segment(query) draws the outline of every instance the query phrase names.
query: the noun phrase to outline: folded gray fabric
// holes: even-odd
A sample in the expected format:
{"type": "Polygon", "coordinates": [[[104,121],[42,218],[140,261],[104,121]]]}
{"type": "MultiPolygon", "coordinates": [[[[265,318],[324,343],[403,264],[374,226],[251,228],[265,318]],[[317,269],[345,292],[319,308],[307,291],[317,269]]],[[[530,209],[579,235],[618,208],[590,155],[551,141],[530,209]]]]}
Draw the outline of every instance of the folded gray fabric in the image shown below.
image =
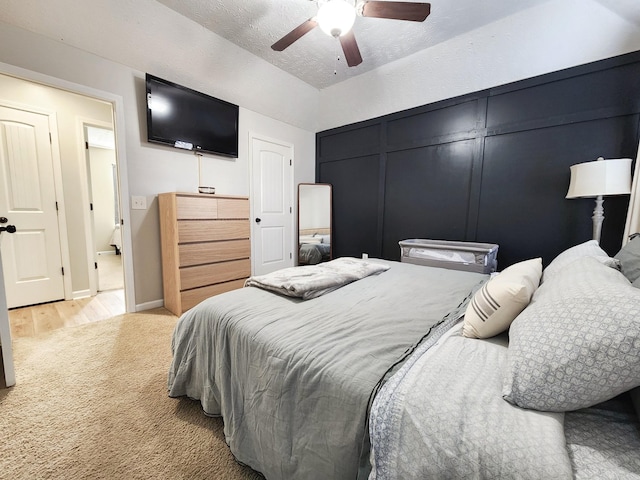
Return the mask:
{"type": "Polygon", "coordinates": [[[321,296],[343,286],[371,275],[380,273],[389,269],[389,265],[348,257],[343,257],[328,262],[315,265],[285,268],[262,276],[252,276],[245,283],[245,287],[257,287],[277,293],[306,300],[321,296]]]}

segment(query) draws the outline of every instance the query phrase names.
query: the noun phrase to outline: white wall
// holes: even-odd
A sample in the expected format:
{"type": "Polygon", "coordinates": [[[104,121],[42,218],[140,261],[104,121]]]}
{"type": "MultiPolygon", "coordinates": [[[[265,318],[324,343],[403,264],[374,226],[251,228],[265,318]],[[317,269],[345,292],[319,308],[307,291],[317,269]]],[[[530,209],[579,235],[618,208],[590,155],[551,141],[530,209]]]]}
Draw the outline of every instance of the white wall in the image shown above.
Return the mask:
{"type": "MultiPolygon", "coordinates": [[[[75,47],[140,71],[148,72],[205,93],[245,107],[259,113],[311,131],[315,131],[315,115],[318,105],[318,90],[264,61],[154,0],[46,0],[1,1],[0,21],[28,30],[69,46],[75,47]]],[[[57,57],[39,58],[40,67],[56,63],[57,57]]],[[[19,57],[22,44],[8,44],[4,48],[17,48],[15,56],[19,57]]],[[[72,76],[84,65],[78,64],[68,75],[72,76]]]]}
{"type": "Polygon", "coordinates": [[[44,3],[26,0],[5,5],[0,12],[0,20],[11,20],[28,28],[39,29],[56,36],[56,40],[4,23],[0,23],[0,62],[113,94],[122,98],[124,107],[125,138],[117,140],[125,144],[129,195],[147,196],[148,210],[130,210],[130,221],[136,309],[151,308],[162,304],[161,258],[156,194],[167,191],[195,191],[198,183],[197,158],[191,153],[146,143],[146,124],[144,75],[146,71],[240,105],[240,151],[238,160],[230,160],[212,156],[205,156],[204,177],[209,175],[218,192],[247,195],[249,191],[248,162],[248,136],[250,131],[294,144],[296,181],[314,181],[315,163],[315,131],[291,124],[308,124],[315,116],[317,90],[208,32],[198,25],[173,13],[153,0],[101,2],[94,0],[80,2],[59,0],[44,3]],[[93,39],[86,48],[94,48],[100,56],[65,44],[78,37],[93,39]],[[78,9],[97,22],[70,23],[65,14],[78,9]],[[122,63],[102,58],[107,55],[121,55],[122,63]],[[128,28],[132,29],[131,35],[123,40],[121,33],[128,28]],[[300,99],[300,103],[290,101],[291,97],[300,99]],[[289,117],[290,123],[280,120],[289,117]],[[50,30],[55,23],[57,31],[50,30]]]}
{"type": "MultiPolygon", "coordinates": [[[[319,117],[318,131],[340,126],[485,89],[633,51],[640,50],[640,27],[592,0],[554,0],[506,18],[372,71],[322,90],[319,117]]],[[[640,11],[640,2],[635,5],[640,11]]]]}

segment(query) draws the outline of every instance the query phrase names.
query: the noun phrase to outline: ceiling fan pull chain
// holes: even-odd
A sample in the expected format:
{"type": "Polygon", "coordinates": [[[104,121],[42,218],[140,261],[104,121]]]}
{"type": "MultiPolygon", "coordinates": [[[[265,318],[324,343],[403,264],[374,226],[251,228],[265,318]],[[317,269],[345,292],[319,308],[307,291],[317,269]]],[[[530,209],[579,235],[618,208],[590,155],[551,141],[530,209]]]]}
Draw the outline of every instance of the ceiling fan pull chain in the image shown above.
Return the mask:
{"type": "Polygon", "coordinates": [[[338,43],[339,41],[337,36],[335,37],[334,50],[334,75],[337,75],[337,64],[340,59],[339,54],[338,43]]]}

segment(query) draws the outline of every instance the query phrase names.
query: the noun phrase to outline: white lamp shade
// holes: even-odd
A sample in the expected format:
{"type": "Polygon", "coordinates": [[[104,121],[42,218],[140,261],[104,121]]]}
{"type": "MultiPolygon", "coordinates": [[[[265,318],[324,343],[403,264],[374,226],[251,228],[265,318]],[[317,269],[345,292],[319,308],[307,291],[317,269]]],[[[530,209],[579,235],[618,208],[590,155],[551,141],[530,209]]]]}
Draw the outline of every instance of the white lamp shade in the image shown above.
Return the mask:
{"type": "Polygon", "coordinates": [[[356,15],[356,11],[354,7],[343,0],[330,0],[320,6],[316,19],[319,26],[326,34],[335,37],[344,35],[350,31],[355,21],[356,15]]]}
{"type": "Polygon", "coordinates": [[[629,157],[620,159],[601,159],[594,161],[577,164],[570,167],[571,175],[570,184],[566,198],[591,197],[613,195],[630,194],[631,190],[631,165],[632,161],[629,157]]]}

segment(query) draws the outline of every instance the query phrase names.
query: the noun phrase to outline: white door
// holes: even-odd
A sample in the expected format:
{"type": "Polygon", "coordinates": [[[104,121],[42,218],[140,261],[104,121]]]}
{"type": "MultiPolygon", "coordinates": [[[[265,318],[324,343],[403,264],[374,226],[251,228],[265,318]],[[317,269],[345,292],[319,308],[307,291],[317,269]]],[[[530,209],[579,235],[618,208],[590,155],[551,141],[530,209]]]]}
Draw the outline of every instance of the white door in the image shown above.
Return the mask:
{"type": "Polygon", "coordinates": [[[251,163],[252,181],[251,210],[253,214],[252,223],[252,270],[254,275],[261,275],[294,265],[293,251],[293,206],[292,202],[293,180],[293,147],[279,142],[251,136],[251,163]]]}
{"type": "Polygon", "coordinates": [[[8,223],[16,226],[16,233],[0,237],[4,270],[4,278],[8,308],[64,299],[64,289],[52,152],[48,115],[0,106],[0,216],[8,218],[8,223]]]}
{"type": "MultiPolygon", "coordinates": [[[[15,385],[15,372],[14,368],[10,327],[7,308],[2,269],[2,256],[0,252],[0,345],[3,369],[0,374],[4,377],[0,379],[0,383],[7,387],[15,385]]],[[[5,235],[9,235],[6,233],[0,235],[5,235]]]]}

